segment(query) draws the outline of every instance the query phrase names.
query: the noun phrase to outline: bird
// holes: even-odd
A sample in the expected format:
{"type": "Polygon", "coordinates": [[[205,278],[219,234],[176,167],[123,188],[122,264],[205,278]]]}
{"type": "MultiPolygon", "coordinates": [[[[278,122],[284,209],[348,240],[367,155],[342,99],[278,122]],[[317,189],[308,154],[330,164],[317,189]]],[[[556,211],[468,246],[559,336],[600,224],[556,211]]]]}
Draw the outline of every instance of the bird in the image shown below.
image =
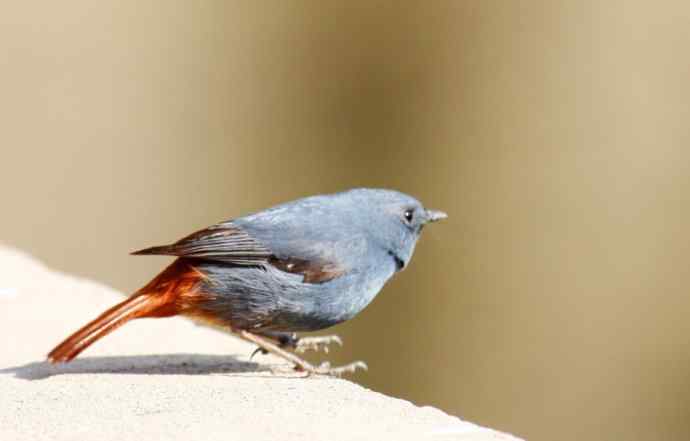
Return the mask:
{"type": "Polygon", "coordinates": [[[169,245],[156,246],[136,251],[132,255],[164,255],[177,257],[172,263],[146,285],[81,328],[54,348],[47,356],[50,363],[68,363],[96,341],[133,319],[181,316],[228,331],[256,345],[261,353],[271,353],[293,364],[294,369],[308,374],[339,375],[367,368],[361,360],[334,368],[327,362],[315,366],[296,354],[309,350],[328,350],[328,345],[342,342],[338,336],[299,337],[297,333],[321,330],[351,319],[365,308],[391,278],[409,265],[417,242],[425,225],[446,218],[446,213],[426,208],[414,197],[395,190],[358,188],[337,193],[305,197],[244,216],[221,222],[193,233],[169,245]]]}

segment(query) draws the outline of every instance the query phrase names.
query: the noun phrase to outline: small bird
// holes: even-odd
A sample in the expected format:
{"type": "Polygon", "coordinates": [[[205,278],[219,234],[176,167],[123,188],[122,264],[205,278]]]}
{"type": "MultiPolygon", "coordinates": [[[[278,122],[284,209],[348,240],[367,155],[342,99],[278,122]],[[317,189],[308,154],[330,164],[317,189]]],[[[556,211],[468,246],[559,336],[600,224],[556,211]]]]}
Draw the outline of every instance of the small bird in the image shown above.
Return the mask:
{"type": "Polygon", "coordinates": [[[170,255],[178,258],[145,286],[71,335],[47,355],[51,363],[69,362],[93,343],[132,319],[167,317],[181,315],[234,333],[258,346],[257,351],[274,354],[294,364],[295,369],[311,374],[338,375],[367,367],[362,361],[332,368],[327,362],[316,367],[290,351],[301,352],[311,349],[327,349],[330,343],[343,344],[337,336],[299,337],[295,333],[320,330],[351,319],[368,305],[391,277],[408,265],[423,227],[427,224],[448,217],[444,212],[425,209],[419,201],[408,195],[392,190],[360,188],[334,194],[313,196],[282,204],[250,215],[219,223],[189,235],[170,245],[152,247],[131,253],[135,255],[170,255]]]}

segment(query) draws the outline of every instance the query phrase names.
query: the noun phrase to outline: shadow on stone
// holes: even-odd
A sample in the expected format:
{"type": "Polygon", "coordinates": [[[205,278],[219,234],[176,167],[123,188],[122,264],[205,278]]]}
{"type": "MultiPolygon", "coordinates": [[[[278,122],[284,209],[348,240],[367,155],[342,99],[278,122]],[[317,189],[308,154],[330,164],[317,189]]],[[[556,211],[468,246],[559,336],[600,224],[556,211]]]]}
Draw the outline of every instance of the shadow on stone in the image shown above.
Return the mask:
{"type": "Polygon", "coordinates": [[[25,365],[0,369],[0,374],[12,374],[17,378],[28,380],[39,380],[58,375],[89,374],[134,374],[157,375],[197,375],[251,373],[270,371],[269,367],[257,363],[238,360],[234,355],[176,354],[157,355],[121,356],[81,358],[66,364],[53,365],[46,361],[29,363],[25,365]]]}

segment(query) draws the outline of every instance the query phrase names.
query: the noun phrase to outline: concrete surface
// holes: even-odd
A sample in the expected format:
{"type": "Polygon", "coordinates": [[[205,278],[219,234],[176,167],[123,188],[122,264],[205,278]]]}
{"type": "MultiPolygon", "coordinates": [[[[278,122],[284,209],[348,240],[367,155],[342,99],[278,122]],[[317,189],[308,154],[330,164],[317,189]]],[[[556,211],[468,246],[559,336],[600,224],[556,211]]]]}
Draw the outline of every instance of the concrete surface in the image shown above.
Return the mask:
{"type": "Polygon", "coordinates": [[[264,356],[248,362],[252,346],[238,339],[181,319],[141,320],[130,323],[91,347],[74,363],[53,367],[43,361],[46,353],[70,333],[122,298],[122,294],[100,284],[51,271],[30,257],[15,250],[0,247],[0,440],[129,440],[133,439],[236,440],[384,440],[389,439],[440,440],[517,440],[511,436],[477,426],[430,407],[421,407],[365,389],[347,380],[328,378],[300,378],[280,360],[264,356]]]}

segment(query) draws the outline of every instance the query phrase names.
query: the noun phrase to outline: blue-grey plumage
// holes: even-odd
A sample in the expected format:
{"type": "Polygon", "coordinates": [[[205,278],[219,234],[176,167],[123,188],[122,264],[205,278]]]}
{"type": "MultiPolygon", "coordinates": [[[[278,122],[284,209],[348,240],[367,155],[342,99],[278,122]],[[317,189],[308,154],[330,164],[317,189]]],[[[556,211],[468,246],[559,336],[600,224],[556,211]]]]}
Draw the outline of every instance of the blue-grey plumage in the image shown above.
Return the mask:
{"type": "Polygon", "coordinates": [[[230,261],[224,261],[223,246],[215,242],[208,248],[203,248],[203,241],[195,240],[197,257],[185,255],[199,260],[193,265],[207,276],[203,290],[212,294],[210,300],[199,305],[202,309],[233,328],[260,331],[311,331],[325,328],[352,318],[369,304],[389,279],[408,264],[422,228],[426,223],[443,218],[445,214],[424,209],[419,201],[410,196],[395,191],[374,189],[356,189],[341,193],[304,198],[216,225],[210,231],[238,230],[246,234],[242,239],[246,251],[254,251],[265,260],[259,263],[251,259],[245,264],[233,254],[230,261]],[[313,281],[309,277],[309,270],[319,274],[313,281]]]}
{"type": "Polygon", "coordinates": [[[394,271],[392,267],[373,275],[367,275],[360,272],[351,271],[338,278],[319,284],[305,283],[300,275],[286,273],[271,266],[261,267],[236,267],[229,271],[227,267],[209,262],[203,262],[196,267],[209,277],[203,287],[204,292],[212,293],[213,298],[199,305],[206,313],[201,316],[211,316],[236,329],[245,329],[259,332],[268,331],[285,331],[289,332],[308,331],[323,329],[352,318],[366,306],[376,295],[394,271]]]}

